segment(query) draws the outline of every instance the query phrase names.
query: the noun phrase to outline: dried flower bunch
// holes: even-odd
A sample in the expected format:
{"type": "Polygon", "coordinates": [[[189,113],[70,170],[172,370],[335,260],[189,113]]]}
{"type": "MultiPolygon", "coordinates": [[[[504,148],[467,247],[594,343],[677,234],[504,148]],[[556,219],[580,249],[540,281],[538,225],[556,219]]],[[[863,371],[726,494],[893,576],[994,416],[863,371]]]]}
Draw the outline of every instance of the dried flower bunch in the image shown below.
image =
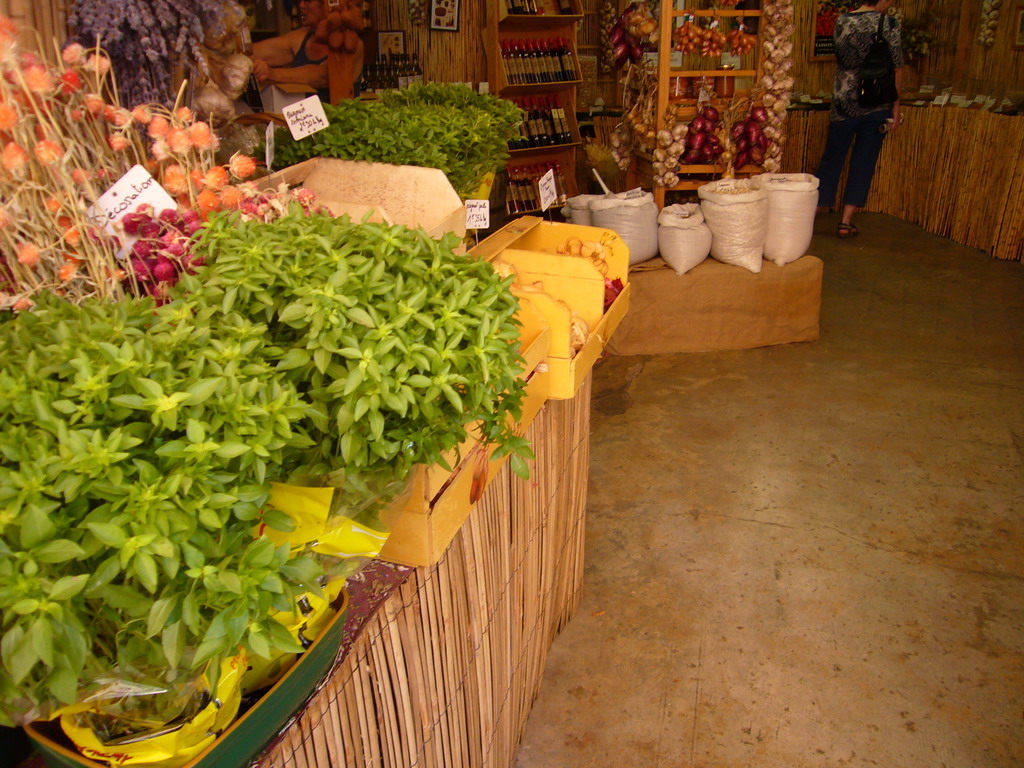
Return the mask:
{"type": "Polygon", "coordinates": [[[207,74],[207,64],[202,46],[207,35],[219,36],[233,19],[245,13],[234,0],[74,0],[68,20],[78,43],[92,47],[100,39],[119,75],[119,101],[129,107],[152,102],[169,106],[174,102],[176,90],[172,81],[172,72],[175,67],[207,74]]]}
{"type": "Polygon", "coordinates": [[[129,111],[104,95],[111,93],[112,67],[103,51],[72,44],[65,48],[58,64],[50,65],[32,53],[18,51],[13,23],[0,16],[0,309],[31,308],[33,294],[49,289],[75,303],[91,296],[117,300],[127,291],[160,296],[183,268],[189,268],[189,243],[203,216],[213,210],[242,208],[247,216],[271,219],[286,209],[285,201],[240,182],[255,173],[255,160],[237,153],[226,165],[216,165],[217,136],[189,108],[142,104],[129,111]],[[135,165],[142,165],[178,203],[179,210],[157,211],[142,209],[117,223],[115,234],[104,230],[90,211],[98,197],[135,165]],[[130,259],[123,258],[124,247],[131,247],[130,259]]]}

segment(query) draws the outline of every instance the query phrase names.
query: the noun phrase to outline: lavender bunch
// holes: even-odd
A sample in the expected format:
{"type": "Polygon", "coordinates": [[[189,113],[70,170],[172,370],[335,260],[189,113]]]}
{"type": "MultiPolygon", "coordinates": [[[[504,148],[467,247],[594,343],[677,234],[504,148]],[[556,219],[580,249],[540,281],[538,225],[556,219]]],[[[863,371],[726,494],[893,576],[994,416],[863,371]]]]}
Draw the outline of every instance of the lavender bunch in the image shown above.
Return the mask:
{"type": "Polygon", "coordinates": [[[73,0],[68,23],[73,31],[72,40],[88,47],[99,43],[107,52],[117,73],[117,82],[120,103],[128,108],[147,103],[162,103],[170,108],[176,96],[171,74],[177,66],[187,73],[195,71],[207,74],[207,65],[202,45],[207,35],[218,36],[224,34],[227,24],[240,10],[235,0],[73,0]]]}

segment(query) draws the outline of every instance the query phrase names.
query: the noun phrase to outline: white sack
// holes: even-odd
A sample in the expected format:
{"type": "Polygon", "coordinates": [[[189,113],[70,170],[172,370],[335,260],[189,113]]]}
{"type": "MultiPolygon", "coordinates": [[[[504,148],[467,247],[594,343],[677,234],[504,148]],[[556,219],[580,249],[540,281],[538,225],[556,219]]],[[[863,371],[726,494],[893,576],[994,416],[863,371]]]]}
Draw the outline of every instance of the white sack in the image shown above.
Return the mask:
{"type": "Polygon", "coordinates": [[[815,214],[817,205],[819,180],[814,175],[801,173],[779,174],[766,173],[753,178],[766,190],[768,197],[768,218],[763,257],[781,266],[796,260],[806,253],[811,242],[815,214]]]}
{"type": "Polygon", "coordinates": [[[609,229],[617,233],[629,248],[629,261],[630,265],[649,260],[658,254],[658,208],[651,193],[645,193],[631,198],[614,197],[591,201],[590,208],[593,226],[609,229]]]}
{"type": "Polygon", "coordinates": [[[767,227],[767,193],[758,183],[745,179],[724,179],[704,184],[698,188],[702,212],[712,234],[711,256],[724,263],[743,267],[754,273],[760,272],[762,267],[762,256],[767,227]]]}
{"type": "Polygon", "coordinates": [[[567,199],[566,204],[561,210],[562,215],[572,224],[588,226],[592,226],[592,221],[590,209],[590,205],[592,201],[605,199],[605,195],[582,194],[567,199]]]}
{"type": "Polygon", "coordinates": [[[658,233],[660,256],[678,275],[682,275],[706,259],[711,248],[712,234],[703,217],[698,203],[669,205],[663,208],[658,218],[659,228],[658,233]]]}

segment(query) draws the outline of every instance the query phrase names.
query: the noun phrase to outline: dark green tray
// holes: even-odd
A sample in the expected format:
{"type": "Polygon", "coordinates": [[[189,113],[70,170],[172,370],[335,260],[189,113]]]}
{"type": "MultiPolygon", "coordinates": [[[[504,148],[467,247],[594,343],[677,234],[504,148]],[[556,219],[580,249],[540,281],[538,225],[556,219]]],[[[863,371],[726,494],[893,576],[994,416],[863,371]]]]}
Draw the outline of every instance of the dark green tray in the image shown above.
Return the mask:
{"type": "MultiPolygon", "coordinates": [[[[253,706],[227,729],[206,749],[180,768],[240,768],[249,764],[276,734],[292,715],[300,709],[333,666],[339,648],[348,605],[347,593],[343,592],[342,602],[336,615],[287,673],[253,706]]],[[[57,721],[37,721],[24,728],[47,768],[105,768],[106,764],[90,760],[78,753],[70,740],[66,737],[57,721]]]]}

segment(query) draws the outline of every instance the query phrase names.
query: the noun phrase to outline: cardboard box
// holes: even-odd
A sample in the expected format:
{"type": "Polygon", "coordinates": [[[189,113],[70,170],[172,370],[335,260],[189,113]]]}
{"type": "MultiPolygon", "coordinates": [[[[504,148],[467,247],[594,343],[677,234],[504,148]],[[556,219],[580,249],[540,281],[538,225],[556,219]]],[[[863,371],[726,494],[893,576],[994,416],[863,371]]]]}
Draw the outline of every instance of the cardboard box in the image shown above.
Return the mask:
{"type": "Polygon", "coordinates": [[[602,228],[547,222],[537,217],[522,217],[510,223],[473,249],[472,254],[493,262],[511,265],[519,278],[512,291],[523,300],[530,299],[545,317],[551,329],[551,351],[545,363],[550,375],[548,396],[553,399],[570,399],[574,396],[626,313],[630,297],[628,247],[614,232],[602,228]],[[606,268],[604,272],[588,259],[562,255],[557,252],[569,239],[574,237],[586,242],[607,243],[611,252],[605,260],[606,268]],[[583,347],[574,353],[571,344],[572,316],[576,314],[585,321],[590,332],[583,347]],[[621,280],[624,288],[608,310],[603,311],[605,278],[621,280]]]}
{"type": "Polygon", "coordinates": [[[318,201],[336,216],[347,214],[354,220],[361,220],[368,212],[372,221],[423,228],[431,237],[438,238],[450,232],[461,238],[465,237],[465,206],[443,172],[438,169],[343,160],[331,158],[314,158],[270,174],[259,182],[260,188],[275,188],[284,182],[290,187],[302,187],[315,192],[318,201]]]}
{"type": "MultiPolygon", "coordinates": [[[[380,559],[412,566],[431,566],[439,560],[491,480],[508,458],[493,459],[494,447],[471,437],[460,448],[458,455],[461,459],[456,466],[456,455],[447,456],[451,470],[439,465],[415,468],[409,493],[403,509],[379,555],[380,559]]],[[[547,399],[550,382],[549,374],[535,370],[538,364],[547,357],[550,346],[550,332],[541,313],[530,304],[524,303],[520,314],[523,325],[523,344],[521,353],[527,364],[523,376],[527,381],[521,417],[516,426],[516,434],[523,434],[547,399]]]]}
{"type": "Polygon", "coordinates": [[[295,84],[284,84],[280,85],[270,85],[260,89],[260,95],[264,112],[278,114],[282,113],[284,108],[315,94],[316,90],[308,86],[295,84]]]}

